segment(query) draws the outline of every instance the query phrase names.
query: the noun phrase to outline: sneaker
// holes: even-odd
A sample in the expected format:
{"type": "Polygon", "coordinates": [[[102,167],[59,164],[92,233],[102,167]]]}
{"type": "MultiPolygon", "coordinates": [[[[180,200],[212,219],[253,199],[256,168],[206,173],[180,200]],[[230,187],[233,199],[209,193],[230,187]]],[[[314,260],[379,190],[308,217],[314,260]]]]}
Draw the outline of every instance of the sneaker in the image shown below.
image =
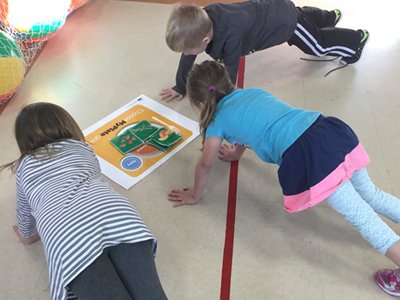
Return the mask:
{"type": "Polygon", "coordinates": [[[338,25],[337,24],[340,20],[342,16],[342,14],[340,10],[338,9],[334,9],[333,12],[335,13],[335,17],[334,26],[338,25]]]}
{"type": "Polygon", "coordinates": [[[393,270],[389,269],[381,269],[375,273],[375,281],[380,288],[387,293],[393,296],[395,296],[400,297],[400,282],[399,277],[400,279],[400,269],[393,270]]]}
{"type": "Polygon", "coordinates": [[[360,58],[364,47],[369,38],[369,32],[366,30],[362,30],[360,29],[356,31],[360,33],[360,43],[358,48],[353,56],[349,57],[342,57],[342,61],[343,61],[347,64],[352,64],[358,61],[360,58]]]}
{"type": "Polygon", "coordinates": [[[360,29],[356,31],[359,32],[361,36],[360,45],[359,47],[364,47],[364,46],[366,43],[369,37],[369,32],[367,30],[363,29],[364,30],[360,29]]]}

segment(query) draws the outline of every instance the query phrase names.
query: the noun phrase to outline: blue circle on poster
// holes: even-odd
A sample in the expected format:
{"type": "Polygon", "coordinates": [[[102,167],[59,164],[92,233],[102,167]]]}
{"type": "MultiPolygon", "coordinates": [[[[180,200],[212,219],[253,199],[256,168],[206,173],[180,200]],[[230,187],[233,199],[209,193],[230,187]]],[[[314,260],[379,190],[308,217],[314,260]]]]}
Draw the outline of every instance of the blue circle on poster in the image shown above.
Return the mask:
{"type": "Polygon", "coordinates": [[[131,171],[139,169],[142,165],[143,164],[141,159],[139,157],[132,155],[124,157],[121,161],[121,166],[125,169],[129,171],[131,171]]]}

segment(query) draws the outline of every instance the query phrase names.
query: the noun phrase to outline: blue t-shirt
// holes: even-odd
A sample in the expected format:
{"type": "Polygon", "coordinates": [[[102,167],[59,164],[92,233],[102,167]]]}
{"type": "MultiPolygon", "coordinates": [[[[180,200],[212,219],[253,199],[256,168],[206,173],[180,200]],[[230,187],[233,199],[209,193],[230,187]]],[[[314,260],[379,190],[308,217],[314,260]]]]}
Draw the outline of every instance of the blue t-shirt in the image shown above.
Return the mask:
{"type": "Polygon", "coordinates": [[[282,160],[282,156],[286,149],[292,145],[300,136],[302,133],[312,125],[321,113],[316,111],[308,111],[295,108],[273,96],[271,93],[261,89],[238,89],[225,97],[218,102],[215,117],[206,130],[206,137],[216,136],[229,142],[249,146],[263,161],[267,162],[280,164],[282,160]]]}

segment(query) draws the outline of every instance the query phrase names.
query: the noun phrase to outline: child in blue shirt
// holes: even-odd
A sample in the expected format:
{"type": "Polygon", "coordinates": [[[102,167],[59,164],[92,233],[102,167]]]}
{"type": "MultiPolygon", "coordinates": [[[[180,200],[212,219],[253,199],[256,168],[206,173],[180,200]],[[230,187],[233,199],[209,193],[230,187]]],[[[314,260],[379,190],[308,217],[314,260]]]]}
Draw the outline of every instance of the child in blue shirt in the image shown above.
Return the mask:
{"type": "MultiPolygon", "coordinates": [[[[370,160],[367,153],[355,134],[349,126],[337,118],[323,116],[320,112],[303,110],[288,105],[262,89],[235,89],[224,66],[214,61],[206,61],[198,65],[194,65],[189,75],[187,88],[191,104],[200,109],[200,129],[203,136],[203,152],[196,165],[194,184],[193,188],[175,189],[168,194],[168,199],[173,202],[174,207],[198,203],[201,199],[212,167],[217,157],[226,161],[234,161],[239,159],[247,147],[251,148],[262,161],[279,164],[278,175],[283,194],[285,209],[290,212],[296,212],[312,207],[325,200],[333,208],[344,216],[346,220],[359,230],[363,237],[378,251],[400,266],[400,238],[377,214],[381,214],[400,224],[400,200],[374,186],[368,175],[366,168],[370,160]],[[222,143],[227,140],[232,146],[222,143]]],[[[376,283],[387,293],[400,296],[400,270],[381,269],[375,275],[376,283]]]]}

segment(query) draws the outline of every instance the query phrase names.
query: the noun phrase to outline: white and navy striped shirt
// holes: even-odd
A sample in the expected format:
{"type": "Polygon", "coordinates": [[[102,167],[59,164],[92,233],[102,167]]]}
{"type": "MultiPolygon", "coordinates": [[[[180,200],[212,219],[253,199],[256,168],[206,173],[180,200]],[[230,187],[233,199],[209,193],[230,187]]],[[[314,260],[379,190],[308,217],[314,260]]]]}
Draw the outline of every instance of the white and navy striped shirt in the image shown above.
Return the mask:
{"type": "Polygon", "coordinates": [[[28,155],[23,158],[17,169],[17,218],[21,236],[28,237],[38,233],[42,240],[49,269],[50,287],[53,300],[63,300],[67,298],[66,286],[101,254],[104,248],[122,243],[133,243],[148,240],[153,240],[154,254],[156,249],[156,241],[134,208],[129,201],[111,189],[106,182],[102,180],[99,163],[92,149],[84,143],[76,140],[66,140],[52,144],[50,152],[44,150],[35,155],[28,155]]]}

